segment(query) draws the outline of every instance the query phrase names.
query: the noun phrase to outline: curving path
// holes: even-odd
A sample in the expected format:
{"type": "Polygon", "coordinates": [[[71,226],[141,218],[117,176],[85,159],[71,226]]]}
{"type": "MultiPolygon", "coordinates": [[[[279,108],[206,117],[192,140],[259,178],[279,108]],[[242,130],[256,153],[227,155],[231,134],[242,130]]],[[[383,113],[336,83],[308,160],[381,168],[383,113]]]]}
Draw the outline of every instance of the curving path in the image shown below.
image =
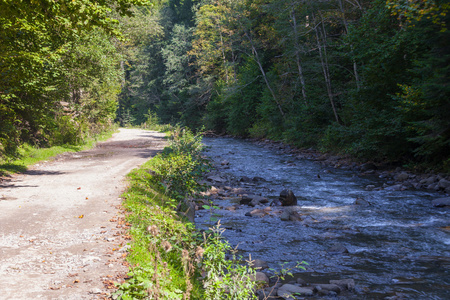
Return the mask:
{"type": "Polygon", "coordinates": [[[126,246],[122,237],[119,206],[121,202],[120,196],[125,186],[124,177],[129,171],[145,162],[164,147],[165,142],[163,133],[133,129],[122,129],[110,139],[91,150],[61,155],[53,161],[37,164],[24,174],[16,175],[7,181],[0,182],[0,299],[101,299],[107,295],[108,290],[104,283],[113,280],[128,268],[122,264],[126,246]]]}

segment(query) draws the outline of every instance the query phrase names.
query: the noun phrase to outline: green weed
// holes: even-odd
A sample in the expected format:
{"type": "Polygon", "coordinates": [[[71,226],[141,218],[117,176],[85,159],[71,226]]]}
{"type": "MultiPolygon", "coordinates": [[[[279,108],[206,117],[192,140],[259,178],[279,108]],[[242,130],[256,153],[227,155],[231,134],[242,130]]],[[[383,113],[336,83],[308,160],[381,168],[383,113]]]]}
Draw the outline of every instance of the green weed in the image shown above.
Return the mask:
{"type": "Polygon", "coordinates": [[[194,135],[191,131],[177,127],[170,137],[170,146],[139,168],[129,173],[129,187],[123,196],[124,200],[123,205],[127,212],[127,220],[131,225],[130,234],[132,238],[131,247],[127,259],[131,266],[127,282],[118,285],[118,289],[112,299],[199,299],[203,300],[224,299],[254,299],[253,291],[254,283],[250,280],[253,270],[239,263],[230,245],[221,238],[220,224],[208,234],[201,235],[189,221],[176,211],[187,198],[204,187],[197,183],[204,171],[208,170],[210,163],[200,155],[203,148],[200,134],[194,135]],[[233,260],[226,259],[227,253],[232,253],[233,260]]]}

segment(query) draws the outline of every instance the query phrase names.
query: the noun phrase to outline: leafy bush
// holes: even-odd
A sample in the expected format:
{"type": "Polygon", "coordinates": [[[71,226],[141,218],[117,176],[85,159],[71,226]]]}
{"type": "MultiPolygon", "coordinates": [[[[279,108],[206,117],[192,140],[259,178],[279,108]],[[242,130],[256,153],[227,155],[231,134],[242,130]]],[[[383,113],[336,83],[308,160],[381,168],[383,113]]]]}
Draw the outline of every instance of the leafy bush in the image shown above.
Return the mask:
{"type": "Polygon", "coordinates": [[[198,164],[195,160],[193,160],[191,155],[171,153],[165,155],[163,159],[156,160],[152,167],[156,175],[152,179],[155,183],[159,184],[167,194],[177,199],[182,199],[186,196],[194,193],[199,186],[197,183],[198,177],[196,174],[195,170],[198,164]]]}
{"type": "Polygon", "coordinates": [[[203,266],[206,273],[206,277],[204,281],[205,295],[205,299],[229,299],[233,300],[240,299],[244,300],[257,299],[253,291],[255,287],[255,282],[251,279],[255,277],[255,271],[251,268],[240,263],[237,259],[236,254],[236,250],[231,247],[228,242],[222,239],[222,233],[224,229],[220,228],[220,221],[217,226],[212,229],[212,233],[205,238],[203,258],[203,266]],[[232,260],[226,259],[226,255],[232,253],[232,260]]]}
{"type": "Polygon", "coordinates": [[[188,154],[196,158],[199,158],[201,153],[204,149],[204,145],[202,143],[202,135],[201,130],[198,134],[193,134],[191,130],[187,128],[183,128],[179,126],[176,126],[171,134],[169,138],[169,145],[166,149],[165,153],[172,152],[179,154],[188,154]]]}

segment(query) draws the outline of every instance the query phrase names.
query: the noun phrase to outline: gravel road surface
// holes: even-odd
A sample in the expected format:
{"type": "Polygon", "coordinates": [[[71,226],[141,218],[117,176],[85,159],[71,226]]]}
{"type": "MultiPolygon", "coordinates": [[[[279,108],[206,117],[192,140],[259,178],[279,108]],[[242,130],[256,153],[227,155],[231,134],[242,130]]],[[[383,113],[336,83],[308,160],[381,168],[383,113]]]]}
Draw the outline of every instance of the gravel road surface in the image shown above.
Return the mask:
{"type": "Polygon", "coordinates": [[[108,285],[127,270],[123,258],[126,252],[126,242],[123,237],[124,227],[120,210],[121,196],[125,187],[124,177],[128,172],[145,162],[163,148],[165,143],[164,134],[136,129],[122,129],[111,138],[91,150],[60,155],[54,160],[38,164],[30,168],[26,173],[17,175],[0,183],[0,299],[101,299],[106,297],[110,291],[108,285]]]}

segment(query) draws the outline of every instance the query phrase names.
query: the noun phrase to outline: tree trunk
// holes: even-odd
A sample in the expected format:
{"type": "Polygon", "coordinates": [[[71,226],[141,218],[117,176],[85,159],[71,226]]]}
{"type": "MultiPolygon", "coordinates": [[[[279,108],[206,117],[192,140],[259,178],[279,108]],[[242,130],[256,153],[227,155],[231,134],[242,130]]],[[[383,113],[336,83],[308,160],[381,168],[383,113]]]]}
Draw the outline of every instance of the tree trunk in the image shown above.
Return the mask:
{"type": "Polygon", "coordinates": [[[266,85],[270,92],[281,114],[284,119],[285,115],[285,114],[269,82],[261,62],[257,51],[254,45],[253,41],[248,32],[244,29],[244,32],[251,45],[253,55],[255,60],[259,67],[261,73],[266,84],[266,85]]]}
{"type": "Polygon", "coordinates": [[[307,96],[306,95],[306,89],[305,80],[302,69],[300,56],[299,51],[300,53],[300,47],[298,41],[298,36],[296,19],[295,12],[294,8],[292,8],[291,13],[291,17],[293,22],[294,40],[295,51],[297,68],[298,68],[299,77],[301,84],[303,98],[306,106],[308,106],[307,96]]]}
{"type": "Polygon", "coordinates": [[[226,63],[225,48],[223,39],[222,30],[221,26],[219,26],[219,30],[220,36],[222,55],[223,63],[223,67],[225,70],[226,80],[227,85],[229,81],[228,67],[227,69],[226,63]]]}
{"type": "MultiPolygon", "coordinates": [[[[327,92],[334,115],[337,123],[340,124],[340,121],[337,112],[332,91],[331,81],[330,77],[329,68],[326,52],[326,42],[324,42],[324,45],[322,46],[319,35],[319,24],[316,24],[316,20],[314,15],[313,13],[314,31],[315,29],[316,39],[317,43],[320,57],[322,69],[324,76],[325,81],[327,90],[327,92]],[[323,50],[322,49],[323,46],[323,50]]],[[[322,24],[323,26],[323,21],[322,24]]]]}
{"type": "MultiPolygon", "coordinates": [[[[360,88],[360,79],[357,66],[356,60],[353,58],[352,58],[354,74],[355,78],[356,85],[358,91],[360,88]]],[[[348,25],[347,19],[346,21],[345,13],[343,5],[342,0],[339,0],[340,9],[342,14],[343,23],[346,30],[346,34],[350,33],[349,32],[348,25]]],[[[351,50],[353,51],[353,47],[354,46],[350,45],[351,50]]]]}

